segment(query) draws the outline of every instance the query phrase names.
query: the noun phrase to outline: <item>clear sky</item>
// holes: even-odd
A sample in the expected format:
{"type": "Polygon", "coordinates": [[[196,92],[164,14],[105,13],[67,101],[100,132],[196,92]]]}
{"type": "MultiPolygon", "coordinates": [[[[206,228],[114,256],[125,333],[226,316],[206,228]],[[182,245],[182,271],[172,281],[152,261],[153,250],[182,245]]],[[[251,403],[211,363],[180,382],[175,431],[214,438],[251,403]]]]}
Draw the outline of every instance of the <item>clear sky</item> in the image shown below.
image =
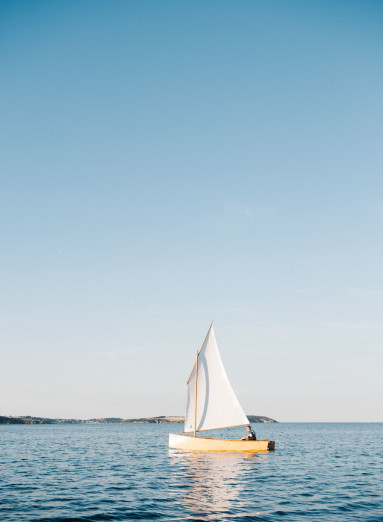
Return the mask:
{"type": "Polygon", "coordinates": [[[271,416],[281,421],[382,421],[383,383],[383,247],[383,5],[381,1],[93,1],[9,1],[0,2],[0,232],[0,414],[83,418],[107,416],[129,417],[185,413],[186,379],[212,317],[226,371],[246,413],[271,416]]]}

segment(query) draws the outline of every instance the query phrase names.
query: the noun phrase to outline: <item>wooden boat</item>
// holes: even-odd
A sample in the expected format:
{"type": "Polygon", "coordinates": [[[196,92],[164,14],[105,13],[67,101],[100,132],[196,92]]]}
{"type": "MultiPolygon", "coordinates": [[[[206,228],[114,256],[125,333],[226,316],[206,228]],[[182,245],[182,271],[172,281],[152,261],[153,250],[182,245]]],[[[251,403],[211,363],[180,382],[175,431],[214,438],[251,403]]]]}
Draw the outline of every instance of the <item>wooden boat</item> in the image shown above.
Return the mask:
{"type": "Polygon", "coordinates": [[[221,359],[216,341],[212,321],[201,348],[197,353],[196,359],[187,383],[187,401],[185,421],[183,434],[169,434],[169,447],[180,450],[260,452],[275,449],[275,442],[267,440],[243,440],[205,437],[197,436],[197,432],[226,428],[249,425],[249,421],[242,409],[236,397],[229,381],[221,359]]]}

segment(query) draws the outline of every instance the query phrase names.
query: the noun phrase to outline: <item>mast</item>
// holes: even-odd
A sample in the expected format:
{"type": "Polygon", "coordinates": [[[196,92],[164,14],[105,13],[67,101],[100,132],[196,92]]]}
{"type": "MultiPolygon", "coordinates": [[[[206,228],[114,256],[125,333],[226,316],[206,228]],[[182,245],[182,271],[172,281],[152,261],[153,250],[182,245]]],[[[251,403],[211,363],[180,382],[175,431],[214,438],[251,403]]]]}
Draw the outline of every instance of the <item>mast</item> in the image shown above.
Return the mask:
{"type": "MultiPolygon", "coordinates": [[[[197,351],[197,359],[199,354],[202,349],[208,335],[212,327],[214,320],[215,319],[213,319],[206,334],[203,342],[199,351],[197,351]]],[[[191,376],[193,372],[194,368],[196,365],[196,363],[194,363],[194,364],[191,371],[187,381],[187,385],[188,384],[191,376]]]]}
{"type": "Polygon", "coordinates": [[[197,350],[196,359],[196,361],[191,373],[187,382],[189,382],[191,374],[192,374],[195,365],[195,368],[196,366],[196,371],[195,392],[195,402],[194,423],[194,437],[196,437],[196,433],[197,413],[197,394],[198,374],[198,357],[200,352],[210,331],[214,321],[214,319],[213,319],[206,334],[204,341],[201,346],[200,350],[197,350]]]}
{"type": "Polygon", "coordinates": [[[196,372],[195,391],[195,408],[194,427],[194,437],[196,437],[196,431],[197,413],[197,392],[198,374],[198,357],[199,353],[197,349],[196,361],[195,366],[196,364],[196,372]]]}

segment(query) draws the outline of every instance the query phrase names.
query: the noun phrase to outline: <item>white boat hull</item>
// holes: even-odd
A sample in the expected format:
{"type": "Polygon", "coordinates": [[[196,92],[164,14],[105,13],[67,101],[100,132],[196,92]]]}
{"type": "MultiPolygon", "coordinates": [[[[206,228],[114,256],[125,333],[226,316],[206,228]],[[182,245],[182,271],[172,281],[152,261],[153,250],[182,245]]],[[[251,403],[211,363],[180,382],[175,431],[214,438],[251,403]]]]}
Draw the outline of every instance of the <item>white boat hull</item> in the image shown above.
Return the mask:
{"type": "Polygon", "coordinates": [[[265,440],[243,440],[197,437],[187,435],[169,434],[169,448],[191,451],[226,451],[249,452],[261,452],[268,451],[268,449],[274,449],[274,445],[273,441],[265,440]]]}

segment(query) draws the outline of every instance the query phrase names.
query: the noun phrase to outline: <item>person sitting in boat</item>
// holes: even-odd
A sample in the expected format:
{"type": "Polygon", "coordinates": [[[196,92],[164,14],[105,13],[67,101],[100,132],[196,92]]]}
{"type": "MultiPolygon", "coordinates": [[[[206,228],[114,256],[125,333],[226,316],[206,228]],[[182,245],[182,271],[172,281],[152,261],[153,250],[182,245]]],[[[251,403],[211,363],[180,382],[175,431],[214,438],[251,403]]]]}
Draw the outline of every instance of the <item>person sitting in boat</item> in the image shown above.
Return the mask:
{"type": "Polygon", "coordinates": [[[256,436],[255,432],[251,429],[251,425],[246,425],[247,433],[241,440],[256,440],[256,436]]]}

